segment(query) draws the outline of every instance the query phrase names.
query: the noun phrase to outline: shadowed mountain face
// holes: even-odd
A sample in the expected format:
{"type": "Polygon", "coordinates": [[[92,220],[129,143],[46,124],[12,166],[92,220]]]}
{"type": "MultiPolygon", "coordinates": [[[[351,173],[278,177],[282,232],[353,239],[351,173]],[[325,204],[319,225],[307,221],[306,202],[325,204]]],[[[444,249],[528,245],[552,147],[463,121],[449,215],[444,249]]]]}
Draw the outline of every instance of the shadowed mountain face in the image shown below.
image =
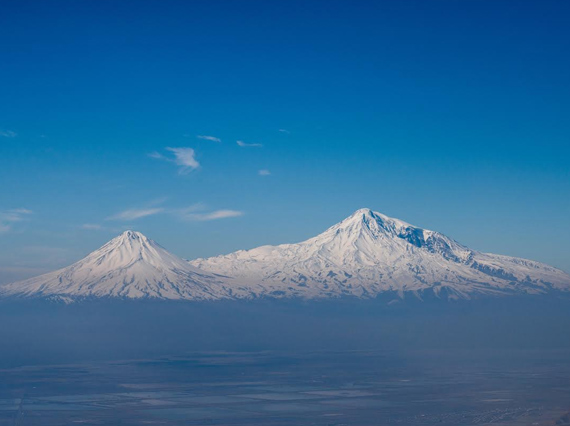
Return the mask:
{"type": "Polygon", "coordinates": [[[207,259],[199,259],[188,262],[170,253],[156,243],[137,232],[127,231],[71,266],[48,274],[2,287],[0,295],[8,296],[56,298],[68,301],[84,298],[142,298],[208,300],[272,297],[321,298],[348,296],[367,298],[385,294],[395,294],[402,297],[407,293],[423,297],[428,294],[455,299],[481,295],[536,294],[570,290],[570,276],[555,268],[533,261],[484,253],[472,250],[437,232],[422,229],[367,209],[362,209],[319,235],[301,243],[262,247],[207,259]]]}

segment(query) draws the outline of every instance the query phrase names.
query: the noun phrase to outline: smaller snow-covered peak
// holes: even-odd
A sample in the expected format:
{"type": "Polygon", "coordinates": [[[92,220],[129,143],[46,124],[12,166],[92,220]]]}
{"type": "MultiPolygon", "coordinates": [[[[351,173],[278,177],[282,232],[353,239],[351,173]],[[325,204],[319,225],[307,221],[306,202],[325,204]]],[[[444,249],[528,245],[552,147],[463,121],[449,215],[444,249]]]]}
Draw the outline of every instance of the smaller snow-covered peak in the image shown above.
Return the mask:
{"type": "Polygon", "coordinates": [[[129,247],[133,249],[147,247],[161,247],[155,241],[147,237],[140,232],[129,230],[122,233],[108,242],[105,246],[111,246],[117,248],[124,246],[129,247]]]}
{"type": "Polygon", "coordinates": [[[115,240],[119,240],[125,242],[130,240],[135,241],[146,242],[150,241],[145,235],[139,232],[130,230],[126,230],[128,231],[125,231],[114,239],[115,240]]]}
{"type": "Polygon", "coordinates": [[[125,230],[120,236],[128,238],[134,238],[132,239],[139,238],[146,238],[142,233],[135,231],[129,230],[125,230]]]}
{"type": "Polygon", "coordinates": [[[184,260],[170,253],[161,246],[141,233],[129,230],[124,232],[77,262],[63,269],[24,281],[10,284],[0,288],[0,295],[36,297],[63,297],[67,299],[93,297],[146,298],[208,300],[228,297],[223,284],[218,277],[197,269],[184,260]]]}
{"type": "Polygon", "coordinates": [[[155,259],[160,263],[159,258],[164,257],[167,253],[161,246],[141,233],[131,230],[127,230],[111,240],[99,249],[91,253],[87,258],[100,257],[104,257],[107,261],[111,260],[125,262],[127,263],[145,258],[148,260],[155,259]]]}

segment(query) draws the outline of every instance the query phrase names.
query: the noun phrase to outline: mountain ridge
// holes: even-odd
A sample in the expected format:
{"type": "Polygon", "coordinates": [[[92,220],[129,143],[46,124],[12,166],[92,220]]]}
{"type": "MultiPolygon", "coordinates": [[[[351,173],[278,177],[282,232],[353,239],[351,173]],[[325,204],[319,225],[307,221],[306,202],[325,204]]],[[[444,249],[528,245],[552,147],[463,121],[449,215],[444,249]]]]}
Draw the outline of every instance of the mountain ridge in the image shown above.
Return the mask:
{"type": "Polygon", "coordinates": [[[355,213],[316,236],[300,243],[258,247],[250,250],[242,250],[226,255],[191,261],[193,265],[208,271],[216,271],[257,287],[261,294],[306,297],[336,297],[346,295],[361,297],[373,297],[383,292],[396,291],[402,298],[405,292],[419,293],[431,289],[437,294],[444,289],[449,292],[451,298],[468,298],[474,294],[542,293],[551,290],[569,290],[570,276],[560,270],[535,261],[485,253],[473,250],[438,232],[419,228],[399,219],[395,219],[369,209],[359,209],[355,213]]]}
{"type": "Polygon", "coordinates": [[[156,242],[135,231],[126,231],[71,266],[27,280],[0,286],[0,296],[9,297],[60,299],[66,301],[94,298],[156,299],[205,301],[227,299],[285,298],[317,299],[345,297],[373,298],[383,294],[412,295],[420,298],[429,292],[438,297],[452,299],[467,299],[479,296],[496,296],[522,294],[544,294],[554,291],[570,291],[570,275],[551,266],[530,260],[475,251],[436,231],[427,230],[368,209],[361,209],[318,235],[300,243],[264,246],[209,258],[187,261],[170,253],[156,242]]]}

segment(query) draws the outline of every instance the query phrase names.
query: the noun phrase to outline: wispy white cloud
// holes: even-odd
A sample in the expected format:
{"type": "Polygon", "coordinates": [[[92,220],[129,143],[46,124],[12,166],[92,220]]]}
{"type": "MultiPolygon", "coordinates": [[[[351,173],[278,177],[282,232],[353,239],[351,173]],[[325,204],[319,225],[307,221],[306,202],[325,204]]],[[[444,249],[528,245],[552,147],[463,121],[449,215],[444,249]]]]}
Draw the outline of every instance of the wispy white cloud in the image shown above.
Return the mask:
{"type": "Polygon", "coordinates": [[[221,139],[217,137],[205,135],[198,135],[197,138],[201,139],[215,142],[220,143],[221,141],[221,139]]]}
{"type": "Polygon", "coordinates": [[[155,151],[156,152],[153,152],[148,154],[147,153],[148,157],[156,159],[160,159],[169,160],[161,154],[155,151]]]}
{"type": "Polygon", "coordinates": [[[173,210],[173,213],[181,219],[191,221],[207,221],[241,216],[245,213],[241,211],[226,209],[207,211],[207,207],[201,203],[197,203],[182,209],[173,210]]]}
{"type": "Polygon", "coordinates": [[[206,205],[202,203],[196,203],[184,208],[176,209],[172,210],[172,212],[176,215],[181,218],[185,218],[188,215],[198,212],[203,211],[207,209],[206,205]]]}
{"type": "Polygon", "coordinates": [[[34,213],[30,210],[25,208],[20,208],[16,209],[8,210],[10,213],[18,215],[26,215],[34,213]]]}
{"type": "Polygon", "coordinates": [[[172,152],[175,156],[174,163],[182,167],[179,169],[179,173],[185,174],[200,167],[200,163],[196,160],[195,155],[196,155],[194,149],[190,148],[174,148],[168,147],[166,149],[172,152]]]}
{"type": "Polygon", "coordinates": [[[140,209],[131,209],[125,210],[114,215],[108,218],[108,220],[133,220],[149,216],[158,214],[163,212],[166,210],[163,208],[144,208],[140,209]]]}
{"type": "Polygon", "coordinates": [[[289,133],[291,132],[285,129],[278,129],[279,132],[287,134],[291,134],[289,133]]]}
{"type": "Polygon", "coordinates": [[[267,176],[271,175],[271,172],[267,169],[262,169],[258,171],[258,174],[261,176],[267,176]]]}
{"type": "Polygon", "coordinates": [[[242,211],[232,210],[217,210],[212,212],[202,213],[190,213],[184,216],[185,220],[206,221],[215,220],[242,216],[244,214],[242,211]]]}
{"type": "Polygon", "coordinates": [[[26,217],[33,213],[31,210],[23,208],[17,208],[8,210],[0,211],[0,233],[7,232],[11,230],[14,223],[22,221],[26,219],[26,217]]]}
{"type": "Polygon", "coordinates": [[[174,158],[168,157],[158,152],[152,152],[146,155],[154,159],[162,160],[175,163],[176,165],[180,166],[179,171],[180,174],[186,174],[200,167],[200,165],[196,158],[196,153],[194,149],[187,147],[183,147],[177,148],[167,147],[166,149],[174,154],[174,158]]]}
{"type": "Polygon", "coordinates": [[[3,137],[9,138],[13,138],[17,136],[17,133],[13,131],[9,130],[0,130],[0,136],[3,137]]]}
{"type": "MultiPolygon", "coordinates": [[[[155,200],[155,202],[148,205],[144,208],[139,208],[127,209],[107,218],[107,220],[122,221],[130,221],[158,214],[162,214],[178,218],[178,219],[190,221],[206,221],[234,217],[244,215],[241,211],[227,209],[217,210],[210,210],[204,203],[196,203],[183,208],[172,208],[155,206],[162,203],[165,200],[155,200]]],[[[91,229],[89,230],[103,229],[99,224],[84,224],[81,229],[91,229]]]]}
{"type": "Polygon", "coordinates": [[[239,140],[236,142],[238,146],[243,147],[262,147],[263,145],[259,143],[246,143],[240,140],[239,140]]]}

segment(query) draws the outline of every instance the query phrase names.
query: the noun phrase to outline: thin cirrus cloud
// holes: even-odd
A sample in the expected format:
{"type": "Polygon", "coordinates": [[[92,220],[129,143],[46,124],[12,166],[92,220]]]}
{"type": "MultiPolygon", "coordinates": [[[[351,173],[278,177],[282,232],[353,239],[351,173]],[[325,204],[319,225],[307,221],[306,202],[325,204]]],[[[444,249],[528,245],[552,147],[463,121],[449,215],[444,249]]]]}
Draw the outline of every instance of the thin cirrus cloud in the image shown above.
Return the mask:
{"type": "Polygon", "coordinates": [[[190,172],[199,168],[200,164],[196,158],[196,153],[193,148],[185,147],[174,148],[172,147],[167,147],[166,150],[172,152],[174,156],[173,158],[164,155],[158,152],[153,152],[147,155],[151,158],[172,162],[179,166],[179,174],[186,174],[190,172]]]}
{"type": "Polygon", "coordinates": [[[131,209],[125,210],[114,215],[109,217],[108,220],[133,220],[162,213],[166,210],[163,208],[146,208],[142,209],[131,209]]]}
{"type": "Polygon", "coordinates": [[[241,147],[262,147],[263,145],[259,143],[246,143],[240,140],[239,140],[235,142],[237,143],[237,145],[241,147]]]}
{"type": "Polygon", "coordinates": [[[261,176],[267,176],[271,175],[271,172],[267,169],[262,169],[258,171],[258,174],[261,176]]]}
{"type": "Polygon", "coordinates": [[[186,213],[181,216],[184,220],[199,221],[208,221],[236,217],[243,216],[244,213],[241,211],[225,209],[208,212],[202,212],[186,213]]]}
{"type": "Polygon", "coordinates": [[[174,163],[182,168],[178,171],[183,174],[187,173],[200,167],[199,162],[195,159],[196,154],[193,148],[172,148],[168,147],[166,149],[174,154],[175,158],[174,163]]]}
{"type": "Polygon", "coordinates": [[[242,211],[226,209],[207,211],[207,207],[202,203],[197,203],[185,208],[174,210],[173,213],[181,219],[188,221],[208,221],[242,216],[244,214],[242,211]]]}
{"type": "Polygon", "coordinates": [[[197,138],[201,139],[215,142],[220,143],[221,141],[221,139],[217,137],[205,135],[198,135],[197,138]]]}
{"type": "Polygon", "coordinates": [[[287,134],[291,134],[289,133],[291,132],[285,129],[278,129],[278,133],[279,132],[287,134]]]}
{"type": "MultiPolygon", "coordinates": [[[[107,220],[124,221],[130,221],[159,214],[166,214],[177,217],[180,219],[190,221],[208,221],[241,216],[245,213],[241,211],[228,209],[224,209],[208,211],[205,205],[201,203],[197,203],[188,207],[180,209],[170,209],[159,207],[153,208],[131,209],[125,210],[107,218],[107,220]]],[[[83,229],[100,229],[95,225],[87,224],[82,226],[83,229]]]]}
{"type": "Polygon", "coordinates": [[[2,137],[9,138],[13,138],[17,136],[17,133],[13,131],[9,130],[0,130],[0,136],[2,137]]]}
{"type": "Polygon", "coordinates": [[[0,233],[2,233],[10,231],[15,223],[20,222],[26,219],[26,217],[33,213],[31,210],[23,208],[17,208],[8,210],[0,211],[0,233]]]}

